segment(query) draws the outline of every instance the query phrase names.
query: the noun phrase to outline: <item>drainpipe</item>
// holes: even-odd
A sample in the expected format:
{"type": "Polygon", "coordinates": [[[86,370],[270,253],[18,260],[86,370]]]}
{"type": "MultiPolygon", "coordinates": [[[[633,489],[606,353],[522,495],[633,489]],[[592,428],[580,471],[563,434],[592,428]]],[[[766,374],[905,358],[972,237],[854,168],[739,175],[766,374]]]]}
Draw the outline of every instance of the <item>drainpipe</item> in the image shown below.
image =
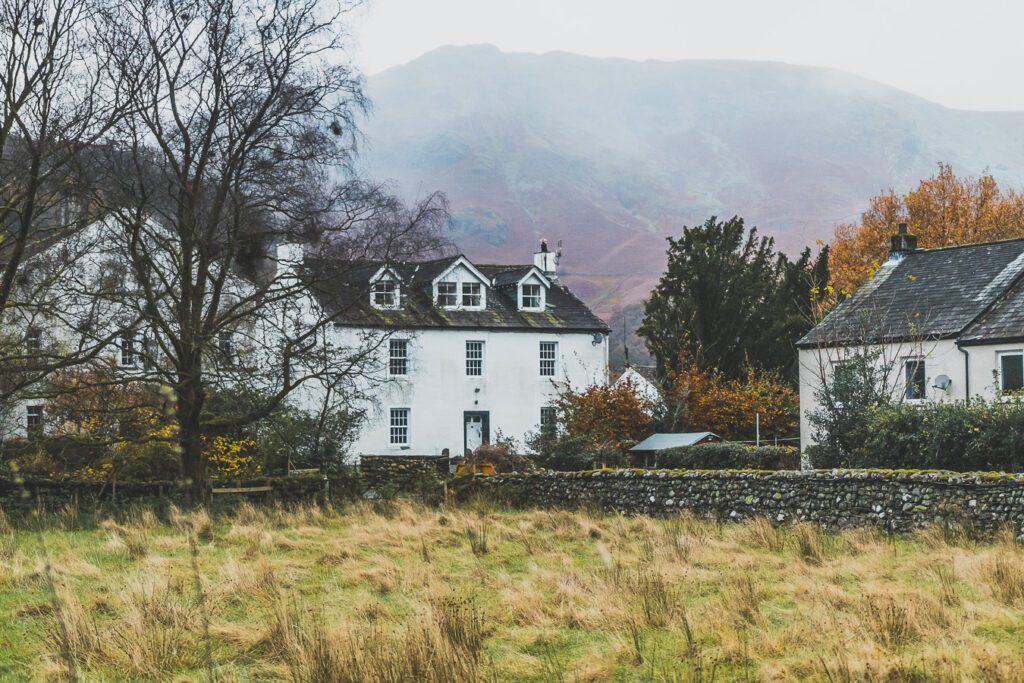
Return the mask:
{"type": "Polygon", "coordinates": [[[965,382],[965,403],[969,402],[970,398],[969,369],[969,359],[970,357],[968,352],[958,341],[956,344],[958,349],[964,356],[965,382]]]}

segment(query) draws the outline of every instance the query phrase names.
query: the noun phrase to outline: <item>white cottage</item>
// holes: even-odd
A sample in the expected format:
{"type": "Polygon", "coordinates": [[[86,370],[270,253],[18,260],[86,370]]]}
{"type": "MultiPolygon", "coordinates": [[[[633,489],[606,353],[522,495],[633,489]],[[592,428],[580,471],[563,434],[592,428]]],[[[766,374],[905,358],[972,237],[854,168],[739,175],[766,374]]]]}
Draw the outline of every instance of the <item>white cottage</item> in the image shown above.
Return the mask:
{"type": "Polygon", "coordinates": [[[890,257],[869,280],[798,342],[800,370],[801,448],[814,444],[807,416],[818,408],[818,393],[852,355],[870,347],[870,356],[879,366],[879,380],[894,399],[915,403],[997,397],[1004,392],[1024,390],[1024,239],[926,250],[917,248],[916,240],[902,223],[891,241],[890,257]]]}
{"type": "Polygon", "coordinates": [[[340,288],[361,299],[359,306],[345,305],[345,313],[334,325],[337,346],[346,346],[345,338],[384,331],[389,333],[380,350],[379,376],[371,378],[373,401],[367,422],[352,449],[359,455],[461,455],[494,438],[497,433],[520,440],[554,417],[553,398],[566,386],[581,387],[608,382],[608,328],[556,276],[556,255],[542,247],[531,265],[478,265],[461,255],[426,262],[374,263],[345,268],[347,280],[340,288]]]}

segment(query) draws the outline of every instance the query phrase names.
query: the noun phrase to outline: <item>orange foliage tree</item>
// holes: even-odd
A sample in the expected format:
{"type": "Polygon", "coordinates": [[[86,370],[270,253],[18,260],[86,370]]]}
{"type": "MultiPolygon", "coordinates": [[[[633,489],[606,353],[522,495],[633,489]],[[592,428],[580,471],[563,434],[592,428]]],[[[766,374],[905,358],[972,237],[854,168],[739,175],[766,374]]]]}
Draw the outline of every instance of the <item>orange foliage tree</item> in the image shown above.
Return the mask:
{"type": "Polygon", "coordinates": [[[711,431],[726,439],[753,439],[756,433],[756,415],[760,415],[761,434],[765,440],[775,436],[788,437],[797,434],[799,403],[797,394],[774,372],[757,373],[749,368],[744,379],[727,380],[715,370],[701,368],[691,359],[682,354],[679,361],[680,370],[670,373],[665,384],[666,412],[664,419],[666,429],[673,431],[711,431]]]}
{"type": "Polygon", "coordinates": [[[887,257],[889,240],[898,222],[906,222],[922,249],[1024,237],[1024,193],[1001,189],[993,177],[987,174],[975,179],[956,176],[950,164],[940,163],[936,175],[922,181],[917,188],[904,195],[897,195],[893,190],[872,199],[868,210],[861,215],[860,222],[839,225],[831,246],[829,264],[831,277],[830,292],[836,300],[843,298],[868,279],[887,257]]]}
{"type": "Polygon", "coordinates": [[[561,426],[566,433],[580,437],[585,447],[594,449],[609,448],[624,450],[652,433],[654,406],[652,402],[639,396],[635,386],[628,381],[615,385],[595,385],[580,391],[569,389],[561,393],[556,401],[561,426]]]}

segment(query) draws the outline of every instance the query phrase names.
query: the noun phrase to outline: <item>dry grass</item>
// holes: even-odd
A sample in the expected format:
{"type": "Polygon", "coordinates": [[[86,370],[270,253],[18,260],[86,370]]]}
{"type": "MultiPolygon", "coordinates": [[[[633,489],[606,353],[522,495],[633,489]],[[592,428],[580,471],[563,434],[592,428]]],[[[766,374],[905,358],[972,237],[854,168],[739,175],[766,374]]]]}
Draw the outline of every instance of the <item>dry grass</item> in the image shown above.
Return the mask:
{"type": "Polygon", "coordinates": [[[433,509],[402,502],[356,505],[344,512],[309,506],[295,508],[242,506],[228,517],[171,510],[166,523],[144,509],[96,524],[71,509],[51,517],[42,532],[13,526],[0,515],[0,670],[17,678],[76,678],[80,680],[206,680],[208,661],[217,680],[340,681],[473,681],[978,680],[1015,680],[1024,651],[1024,555],[1011,536],[983,542],[957,529],[932,529],[894,540],[869,529],[830,535],[811,525],[774,526],[763,519],[731,525],[682,516],[663,519],[558,511],[504,511],[480,502],[464,508],[433,509]]]}

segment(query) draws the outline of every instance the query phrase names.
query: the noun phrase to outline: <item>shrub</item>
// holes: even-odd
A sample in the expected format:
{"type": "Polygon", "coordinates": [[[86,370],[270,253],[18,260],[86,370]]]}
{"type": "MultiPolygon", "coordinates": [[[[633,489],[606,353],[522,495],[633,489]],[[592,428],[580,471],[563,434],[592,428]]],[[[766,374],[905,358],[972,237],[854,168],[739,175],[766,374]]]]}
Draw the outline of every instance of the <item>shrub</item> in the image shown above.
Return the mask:
{"type": "Polygon", "coordinates": [[[880,405],[866,411],[864,436],[860,441],[841,450],[834,446],[834,440],[828,440],[809,450],[808,454],[815,467],[871,467],[921,469],[945,469],[957,471],[1024,471],[1024,400],[1016,397],[997,401],[945,402],[919,406],[903,403],[880,405]]]}
{"type": "Polygon", "coordinates": [[[800,465],[799,451],[795,448],[771,446],[756,447],[742,444],[725,442],[668,449],[659,452],[657,456],[657,467],[672,469],[748,469],[771,470],[799,469],[800,465]]]}
{"type": "Polygon", "coordinates": [[[557,434],[550,430],[544,430],[527,440],[527,444],[536,454],[531,459],[542,468],[559,471],[578,471],[591,469],[596,466],[621,467],[626,463],[626,456],[623,450],[613,446],[591,446],[583,435],[557,434]]]}
{"type": "Polygon", "coordinates": [[[531,466],[531,462],[526,456],[520,455],[509,449],[505,444],[497,443],[485,444],[478,447],[470,456],[468,460],[472,464],[478,466],[489,462],[498,474],[527,471],[531,466]]]}

